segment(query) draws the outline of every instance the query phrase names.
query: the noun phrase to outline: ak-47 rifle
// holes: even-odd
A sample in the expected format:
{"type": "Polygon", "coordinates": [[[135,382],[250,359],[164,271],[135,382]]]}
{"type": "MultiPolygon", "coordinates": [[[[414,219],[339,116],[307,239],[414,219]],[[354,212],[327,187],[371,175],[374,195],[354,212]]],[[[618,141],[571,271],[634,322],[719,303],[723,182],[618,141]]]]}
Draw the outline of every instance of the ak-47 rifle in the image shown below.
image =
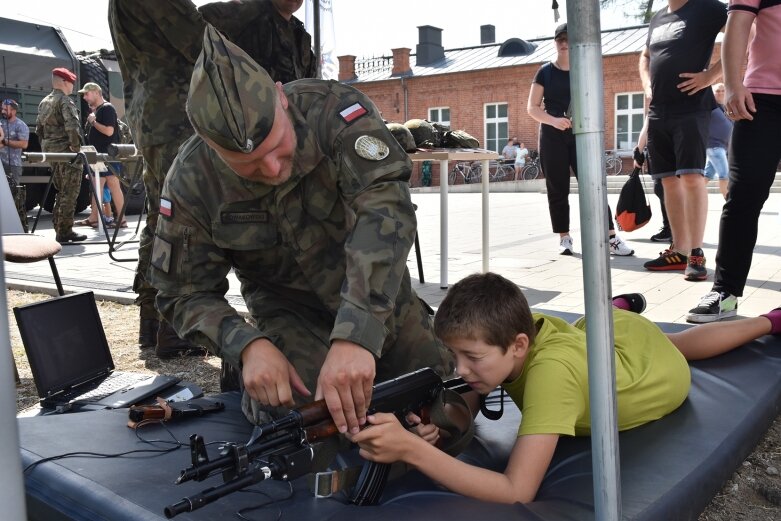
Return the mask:
{"type": "MultiPolygon", "coordinates": [[[[218,473],[222,474],[224,482],[166,507],[163,514],[169,519],[181,513],[193,511],[234,492],[267,479],[292,480],[310,472],[314,453],[312,443],[338,433],[323,399],[295,409],[280,419],[259,426],[260,435],[249,445],[241,443],[228,443],[217,459],[209,460],[203,437],[196,434],[190,437],[192,466],[182,471],[175,483],[179,484],[191,480],[202,481],[218,473]]],[[[441,397],[446,392],[450,397],[472,390],[461,378],[444,381],[430,368],[424,368],[374,386],[369,413],[384,412],[394,413],[401,421],[409,411],[425,415],[430,406],[439,407],[448,399],[441,397]]],[[[363,467],[350,499],[352,503],[359,505],[372,505],[379,501],[388,476],[390,465],[371,462],[367,462],[363,467]]],[[[472,434],[471,415],[468,415],[468,429],[453,429],[451,440],[460,447],[467,444],[472,434]]]]}

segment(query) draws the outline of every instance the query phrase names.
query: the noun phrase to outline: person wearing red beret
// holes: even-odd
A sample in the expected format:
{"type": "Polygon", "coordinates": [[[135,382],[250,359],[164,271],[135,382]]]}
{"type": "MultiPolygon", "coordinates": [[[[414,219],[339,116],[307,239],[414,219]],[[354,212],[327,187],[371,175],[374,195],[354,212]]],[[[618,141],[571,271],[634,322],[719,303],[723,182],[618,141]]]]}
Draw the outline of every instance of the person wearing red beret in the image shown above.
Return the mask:
{"type": "MultiPolygon", "coordinates": [[[[76,106],[71,96],[77,76],[66,68],[59,67],[52,70],[52,91],[39,104],[36,125],[36,131],[40,141],[42,151],[56,153],[79,152],[81,144],[81,132],[79,118],[76,106]]],[[[53,223],[56,234],[56,240],[62,244],[86,240],[86,236],[73,231],[74,214],[82,177],[82,167],[78,164],[56,162],[51,167],[54,184],[58,191],[53,210],[53,223]]]]}

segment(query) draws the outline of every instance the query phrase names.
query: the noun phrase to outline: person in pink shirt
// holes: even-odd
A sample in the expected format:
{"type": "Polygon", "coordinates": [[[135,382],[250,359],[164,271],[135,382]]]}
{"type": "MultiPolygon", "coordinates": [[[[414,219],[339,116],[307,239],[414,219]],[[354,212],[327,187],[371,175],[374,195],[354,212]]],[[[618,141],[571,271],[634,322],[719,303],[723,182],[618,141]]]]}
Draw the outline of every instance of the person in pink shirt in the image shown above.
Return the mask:
{"type": "Polygon", "coordinates": [[[725,108],[727,116],[735,122],[729,152],[730,178],[727,199],[722,211],[713,287],[687,315],[687,321],[698,323],[717,321],[737,314],[737,298],[743,295],[758,234],[758,218],[769,193],[781,156],[781,141],[778,137],[781,129],[781,61],[777,58],[781,52],[781,3],[756,0],[730,0],[726,30],[722,48],[722,59],[726,98],[725,108]],[[748,63],[745,76],[740,76],[748,48],[748,63]]]}

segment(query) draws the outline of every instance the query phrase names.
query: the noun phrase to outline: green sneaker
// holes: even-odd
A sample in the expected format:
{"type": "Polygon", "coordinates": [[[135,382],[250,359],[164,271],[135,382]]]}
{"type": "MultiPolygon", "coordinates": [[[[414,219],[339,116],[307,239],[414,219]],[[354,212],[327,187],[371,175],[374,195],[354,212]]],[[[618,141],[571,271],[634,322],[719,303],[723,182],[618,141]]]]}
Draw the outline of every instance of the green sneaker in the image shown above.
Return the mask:
{"type": "Polygon", "coordinates": [[[726,292],[712,291],[702,297],[697,307],[690,309],[685,320],[692,323],[706,323],[718,321],[727,318],[735,316],[738,308],[737,297],[726,292]]]}

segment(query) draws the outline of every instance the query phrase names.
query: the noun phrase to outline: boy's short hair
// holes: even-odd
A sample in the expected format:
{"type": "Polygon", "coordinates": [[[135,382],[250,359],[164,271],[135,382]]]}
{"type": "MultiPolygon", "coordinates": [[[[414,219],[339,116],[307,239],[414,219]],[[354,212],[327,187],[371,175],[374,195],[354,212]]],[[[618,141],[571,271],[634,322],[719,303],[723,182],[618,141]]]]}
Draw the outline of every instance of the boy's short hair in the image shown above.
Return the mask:
{"type": "Polygon", "coordinates": [[[515,341],[515,337],[520,333],[526,334],[532,344],[536,335],[536,330],[529,305],[524,295],[518,286],[504,277],[493,273],[471,275],[454,284],[448,292],[437,311],[434,320],[435,333],[443,342],[456,338],[480,339],[489,344],[499,346],[504,350],[515,341]]]}

